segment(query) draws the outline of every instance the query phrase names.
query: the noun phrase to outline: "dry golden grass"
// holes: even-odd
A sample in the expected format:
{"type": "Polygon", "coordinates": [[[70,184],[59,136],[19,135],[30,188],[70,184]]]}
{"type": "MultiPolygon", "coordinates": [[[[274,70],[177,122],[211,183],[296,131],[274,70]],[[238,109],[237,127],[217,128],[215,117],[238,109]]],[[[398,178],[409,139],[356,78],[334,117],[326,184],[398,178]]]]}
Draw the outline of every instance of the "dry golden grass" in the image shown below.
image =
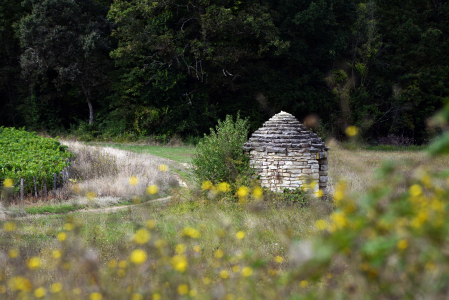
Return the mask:
{"type": "Polygon", "coordinates": [[[75,153],[76,157],[72,165],[72,171],[75,176],[79,178],[76,183],[72,184],[72,189],[78,189],[78,195],[86,196],[89,192],[94,194],[96,198],[100,198],[110,199],[113,197],[124,199],[130,199],[134,197],[143,197],[146,193],[146,188],[151,185],[158,185],[160,195],[166,193],[170,185],[176,185],[177,181],[173,175],[169,172],[163,172],[158,169],[159,165],[169,164],[169,160],[148,154],[138,154],[133,152],[121,150],[113,148],[94,146],[89,146],[79,142],[65,141],[60,141],[69,147],[69,151],[75,153]],[[137,178],[136,184],[131,185],[129,181],[132,176],[137,178]]]}
{"type": "Polygon", "coordinates": [[[347,181],[349,190],[353,192],[361,193],[365,192],[376,183],[376,170],[381,167],[384,162],[389,162],[393,163],[404,177],[413,175],[411,170],[418,165],[429,171],[439,171],[449,169],[449,161],[448,157],[439,157],[430,159],[425,152],[397,151],[387,151],[346,150],[336,145],[332,145],[329,155],[329,189],[332,194],[334,190],[334,185],[340,180],[347,181]]]}

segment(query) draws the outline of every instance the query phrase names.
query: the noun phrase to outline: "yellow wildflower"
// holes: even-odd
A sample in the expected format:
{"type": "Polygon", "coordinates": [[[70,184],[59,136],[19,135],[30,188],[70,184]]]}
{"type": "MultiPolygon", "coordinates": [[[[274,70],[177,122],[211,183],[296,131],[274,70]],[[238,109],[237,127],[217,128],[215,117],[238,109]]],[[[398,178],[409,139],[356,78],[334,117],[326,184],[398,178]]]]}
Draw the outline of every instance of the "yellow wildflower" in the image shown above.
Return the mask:
{"type": "Polygon", "coordinates": [[[37,288],[34,292],[34,296],[37,298],[41,298],[44,297],[46,293],[46,289],[42,287],[37,288]]]}
{"type": "Polygon", "coordinates": [[[196,290],[192,290],[189,292],[189,296],[191,297],[195,297],[197,295],[197,291],[196,290]]]}
{"type": "Polygon", "coordinates": [[[90,300],[102,300],[102,298],[103,298],[101,293],[95,292],[93,293],[91,293],[89,297],[90,300]]]}
{"type": "Polygon", "coordinates": [[[16,249],[12,249],[8,252],[8,256],[11,258],[15,258],[19,255],[19,251],[16,249]]]}
{"type": "Polygon", "coordinates": [[[219,274],[221,278],[226,279],[229,277],[229,272],[226,270],[221,270],[219,274]]]}
{"type": "Polygon", "coordinates": [[[143,228],[138,230],[137,231],[133,237],[134,242],[135,242],[139,244],[144,244],[148,242],[151,238],[151,233],[147,230],[143,228]]]}
{"type": "Polygon", "coordinates": [[[148,229],[153,229],[156,225],[157,224],[155,220],[147,220],[145,224],[148,229]]]}
{"type": "Polygon", "coordinates": [[[203,181],[202,185],[201,186],[202,190],[208,190],[212,188],[213,186],[212,182],[210,181],[203,181]]]}
{"type": "Polygon", "coordinates": [[[197,252],[201,252],[201,246],[199,245],[195,245],[193,248],[194,251],[197,252]]]}
{"type": "Polygon", "coordinates": [[[200,237],[201,235],[199,231],[193,228],[189,227],[185,227],[183,230],[182,234],[185,236],[190,236],[192,238],[196,239],[200,237]]]}
{"type": "Polygon", "coordinates": [[[221,192],[229,192],[230,190],[230,186],[229,184],[225,182],[222,182],[218,184],[218,190],[221,192]]]}
{"type": "Polygon", "coordinates": [[[30,270],[34,270],[38,268],[41,264],[40,258],[38,257],[31,257],[27,262],[27,266],[30,270]]]}
{"type": "Polygon", "coordinates": [[[166,172],[168,170],[168,166],[164,164],[160,164],[158,167],[159,171],[166,172]]]}
{"type": "Polygon", "coordinates": [[[245,235],[244,231],[238,231],[236,234],[237,239],[243,239],[245,235]]]}
{"type": "Polygon", "coordinates": [[[224,256],[224,251],[220,249],[219,249],[215,251],[214,255],[216,258],[220,258],[224,256]]]}
{"type": "Polygon", "coordinates": [[[144,299],[142,295],[138,293],[134,293],[131,298],[133,300],[142,300],[144,299]]]}
{"type": "Polygon", "coordinates": [[[276,256],[274,259],[276,262],[280,264],[281,263],[285,260],[284,259],[282,256],[276,256]]]}
{"type": "Polygon", "coordinates": [[[256,186],[253,190],[252,194],[254,198],[258,200],[259,199],[261,199],[263,195],[263,191],[262,187],[258,186],[256,186]]]}
{"type": "Polygon", "coordinates": [[[137,249],[131,252],[130,259],[134,264],[139,265],[143,263],[147,260],[147,253],[143,250],[141,249],[137,249]]]}
{"type": "Polygon", "coordinates": [[[183,244],[179,244],[175,246],[175,252],[178,254],[183,254],[186,250],[186,246],[183,244]]]}
{"type": "Polygon", "coordinates": [[[12,222],[6,222],[3,226],[3,230],[7,232],[16,230],[16,224],[12,222]]]}
{"type": "Polygon", "coordinates": [[[171,263],[174,269],[182,273],[183,272],[187,269],[188,265],[188,263],[187,259],[185,255],[176,255],[171,259],[171,263]]]}
{"type": "Polygon", "coordinates": [[[323,197],[324,193],[321,189],[318,189],[315,193],[314,191],[314,195],[316,198],[320,198],[323,197]]]}
{"type": "Polygon", "coordinates": [[[253,271],[251,267],[246,267],[242,269],[242,272],[241,272],[244,277],[248,277],[252,275],[253,271]]]}
{"type": "Polygon", "coordinates": [[[189,292],[189,288],[187,284],[183,284],[179,285],[177,289],[178,293],[178,294],[183,295],[187,294],[189,292]]]}
{"type": "Polygon", "coordinates": [[[302,280],[301,282],[300,280],[300,285],[302,288],[306,288],[308,285],[308,281],[304,280],[302,280]]]}
{"type": "Polygon", "coordinates": [[[243,198],[247,196],[249,193],[249,188],[245,186],[241,186],[237,191],[237,195],[239,198],[243,198]]]}
{"type": "Polygon", "coordinates": [[[315,222],[315,226],[318,230],[322,230],[321,231],[326,229],[327,227],[327,222],[324,220],[320,219],[315,222]]]}
{"type": "Polygon", "coordinates": [[[18,276],[19,277],[14,277],[9,280],[8,283],[8,287],[13,291],[24,291],[28,292],[32,290],[32,285],[30,281],[28,279],[18,276]]]}
{"type": "Polygon", "coordinates": [[[209,278],[205,277],[204,279],[203,277],[203,284],[206,285],[210,284],[211,280],[209,278]]]}
{"type": "Polygon", "coordinates": [[[345,227],[347,224],[347,219],[344,213],[342,212],[335,212],[331,214],[331,219],[332,219],[334,224],[340,229],[345,227]]]}
{"type": "Polygon", "coordinates": [[[53,250],[52,253],[53,258],[57,259],[61,257],[62,256],[62,252],[60,250],[56,249],[57,250],[53,250]]]}
{"type": "Polygon", "coordinates": [[[397,245],[398,249],[403,250],[407,248],[408,246],[408,241],[404,239],[400,239],[402,240],[398,241],[397,245]]]}
{"type": "Polygon", "coordinates": [[[3,183],[3,186],[7,188],[11,188],[12,187],[14,183],[12,179],[5,179],[3,183]]]}
{"type": "Polygon", "coordinates": [[[129,179],[129,184],[132,186],[138,185],[137,184],[139,180],[136,176],[131,176],[129,179]]]}
{"type": "Polygon", "coordinates": [[[158,188],[157,185],[152,185],[148,187],[147,188],[146,190],[148,194],[152,195],[157,193],[158,192],[158,188]]]}
{"type": "Polygon", "coordinates": [[[62,232],[57,235],[57,239],[60,241],[65,241],[67,237],[67,234],[63,232],[62,232]]]}
{"type": "Polygon", "coordinates": [[[350,136],[351,137],[352,137],[358,134],[358,128],[355,126],[348,126],[345,130],[346,135],[350,136]]]}
{"type": "Polygon", "coordinates": [[[50,291],[53,293],[57,293],[61,291],[63,286],[62,285],[60,282],[55,282],[57,283],[53,283],[50,287],[50,291]]]}
{"type": "Polygon", "coordinates": [[[420,185],[419,184],[416,184],[412,185],[409,189],[410,194],[415,197],[418,196],[422,193],[422,189],[420,185]]]}

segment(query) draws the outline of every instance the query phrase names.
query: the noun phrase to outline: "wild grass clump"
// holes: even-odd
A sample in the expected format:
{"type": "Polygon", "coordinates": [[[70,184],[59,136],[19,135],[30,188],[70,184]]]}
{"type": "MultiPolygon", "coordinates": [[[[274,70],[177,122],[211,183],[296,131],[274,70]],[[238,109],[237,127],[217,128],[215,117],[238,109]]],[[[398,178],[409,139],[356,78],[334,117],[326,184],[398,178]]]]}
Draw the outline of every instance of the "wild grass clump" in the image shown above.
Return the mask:
{"type": "Polygon", "coordinates": [[[76,157],[72,164],[72,173],[76,176],[71,185],[75,197],[80,195],[86,198],[116,197],[122,199],[132,199],[138,197],[146,197],[147,193],[147,188],[152,185],[157,185],[159,195],[165,195],[169,189],[178,184],[177,181],[170,172],[165,172],[160,170],[159,166],[167,164],[167,160],[147,154],[137,154],[129,151],[125,151],[107,147],[89,146],[78,142],[62,141],[76,157]],[[137,178],[130,184],[129,182],[131,178],[137,178]]]}

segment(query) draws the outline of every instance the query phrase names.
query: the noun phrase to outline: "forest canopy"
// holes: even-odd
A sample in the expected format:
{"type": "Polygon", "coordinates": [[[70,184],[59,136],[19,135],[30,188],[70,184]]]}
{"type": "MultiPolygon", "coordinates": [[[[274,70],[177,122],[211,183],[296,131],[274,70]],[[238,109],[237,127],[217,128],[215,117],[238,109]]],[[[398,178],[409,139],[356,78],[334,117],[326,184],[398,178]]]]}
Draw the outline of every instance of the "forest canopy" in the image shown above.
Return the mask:
{"type": "Polygon", "coordinates": [[[425,143],[439,133],[427,127],[427,119],[449,101],[449,2],[444,0],[312,0],[192,0],[149,1],[133,0],[7,0],[0,0],[0,126],[25,127],[29,130],[45,130],[51,132],[71,132],[84,128],[109,136],[131,134],[135,136],[163,135],[200,136],[228,114],[249,117],[251,129],[255,129],[279,110],[287,111],[302,120],[311,115],[320,117],[317,130],[325,134],[343,138],[345,126],[356,125],[367,142],[376,141],[389,135],[401,136],[418,143],[425,143]]]}

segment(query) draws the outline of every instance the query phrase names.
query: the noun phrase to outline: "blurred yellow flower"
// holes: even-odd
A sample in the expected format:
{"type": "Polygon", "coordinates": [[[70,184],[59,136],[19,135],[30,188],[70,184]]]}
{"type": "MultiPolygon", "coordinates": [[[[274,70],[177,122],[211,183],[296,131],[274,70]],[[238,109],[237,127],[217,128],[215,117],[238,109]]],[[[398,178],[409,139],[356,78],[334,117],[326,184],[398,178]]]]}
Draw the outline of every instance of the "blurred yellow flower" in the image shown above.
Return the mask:
{"type": "Polygon", "coordinates": [[[158,167],[159,171],[166,172],[168,170],[168,166],[164,164],[160,164],[158,167]]]}
{"type": "Polygon", "coordinates": [[[10,278],[7,284],[9,288],[13,291],[21,291],[30,292],[32,289],[32,285],[30,281],[27,279],[19,276],[17,277],[10,278]]]}
{"type": "Polygon", "coordinates": [[[30,270],[34,270],[38,268],[41,264],[40,258],[38,257],[30,257],[27,262],[27,266],[30,270]]]}
{"type": "Polygon", "coordinates": [[[61,251],[57,249],[58,250],[53,250],[52,253],[53,258],[57,259],[61,257],[62,256],[62,252],[61,251]]]}
{"type": "Polygon", "coordinates": [[[146,190],[148,194],[152,195],[157,193],[158,192],[158,188],[157,185],[152,185],[148,187],[147,188],[146,190]]]}
{"type": "Polygon", "coordinates": [[[166,246],[166,242],[162,239],[159,239],[155,241],[155,247],[159,249],[160,249],[166,246]]]}
{"type": "Polygon", "coordinates": [[[90,300],[102,300],[102,298],[103,298],[101,293],[95,292],[93,293],[91,293],[89,297],[90,300]]]}
{"type": "Polygon", "coordinates": [[[253,271],[254,270],[250,267],[245,267],[241,270],[243,271],[241,272],[244,277],[248,277],[252,275],[253,271]]]}
{"type": "Polygon", "coordinates": [[[192,290],[189,292],[189,296],[191,297],[195,297],[197,295],[197,291],[196,290],[192,290]]]}
{"type": "Polygon", "coordinates": [[[218,190],[221,192],[229,192],[230,190],[230,185],[226,182],[222,182],[218,184],[218,190]]]}
{"type": "Polygon", "coordinates": [[[74,288],[73,291],[74,294],[79,295],[81,294],[81,289],[79,288],[74,288]]]}
{"type": "Polygon", "coordinates": [[[147,253],[143,250],[141,249],[137,249],[131,252],[130,259],[134,264],[139,265],[143,263],[147,260],[147,253]]]}
{"type": "Polygon", "coordinates": [[[67,237],[67,234],[63,232],[62,232],[57,235],[57,239],[60,241],[65,241],[67,237]]]}
{"type": "Polygon", "coordinates": [[[7,232],[16,230],[16,226],[15,223],[11,222],[6,222],[3,226],[3,230],[7,232]]]}
{"type": "Polygon", "coordinates": [[[108,267],[111,268],[115,268],[117,266],[117,262],[114,258],[112,261],[111,259],[108,263],[108,267]]]}
{"type": "Polygon", "coordinates": [[[133,241],[139,244],[144,244],[148,242],[151,238],[151,233],[147,230],[144,228],[140,228],[142,229],[137,230],[133,237],[133,241]]]}
{"type": "Polygon", "coordinates": [[[178,293],[178,294],[183,295],[187,294],[189,292],[189,288],[187,284],[183,284],[179,285],[177,289],[178,293]]]}
{"type": "Polygon", "coordinates": [[[128,179],[130,180],[128,181],[131,186],[133,186],[137,185],[137,184],[139,180],[136,176],[132,176],[128,179]]]}
{"type": "Polygon", "coordinates": [[[348,126],[345,130],[346,135],[350,136],[351,137],[352,137],[358,134],[358,128],[355,126],[348,126]]]}
{"type": "Polygon", "coordinates": [[[345,227],[347,224],[347,219],[344,213],[342,212],[335,212],[331,214],[331,219],[332,219],[334,224],[340,229],[345,227]]]}
{"type": "Polygon", "coordinates": [[[276,256],[274,259],[276,262],[280,264],[281,263],[285,260],[284,259],[282,256],[276,256]]]}
{"type": "Polygon", "coordinates": [[[199,245],[195,245],[193,248],[194,251],[197,252],[201,252],[201,246],[199,245]]]}
{"type": "Polygon", "coordinates": [[[326,229],[327,227],[327,222],[324,220],[320,219],[315,222],[315,226],[318,230],[322,230],[321,231],[326,229]]]}
{"type": "Polygon", "coordinates": [[[11,188],[12,187],[14,183],[12,179],[5,179],[3,183],[3,186],[7,188],[11,188]]]}
{"type": "Polygon", "coordinates": [[[212,182],[210,181],[203,181],[202,185],[201,186],[202,190],[208,190],[212,188],[213,186],[212,182]]]}
{"type": "Polygon", "coordinates": [[[245,235],[244,231],[238,231],[236,234],[236,238],[238,239],[242,239],[246,236],[245,235]]]}
{"type": "Polygon", "coordinates": [[[224,255],[224,251],[220,249],[219,249],[214,252],[214,256],[217,258],[222,258],[224,255]]]}
{"type": "Polygon", "coordinates": [[[120,268],[125,268],[129,265],[128,264],[125,260],[123,260],[119,262],[118,265],[120,268]]]}
{"type": "Polygon", "coordinates": [[[315,193],[314,191],[314,195],[316,198],[320,198],[323,197],[324,193],[321,189],[318,189],[315,193]]]}
{"type": "Polygon", "coordinates": [[[53,283],[50,287],[50,291],[53,293],[57,293],[61,291],[63,286],[62,285],[60,282],[55,282],[57,283],[53,283]]]}
{"type": "Polygon", "coordinates": [[[71,223],[66,223],[64,226],[64,230],[69,231],[73,230],[74,229],[74,225],[71,223]]]}
{"type": "Polygon", "coordinates": [[[229,272],[226,270],[222,270],[221,272],[220,270],[219,276],[224,279],[227,279],[229,276],[229,272]]]}
{"type": "Polygon", "coordinates": [[[301,282],[300,280],[300,285],[302,288],[306,288],[308,285],[308,281],[304,280],[302,280],[301,282]]]}
{"type": "Polygon", "coordinates": [[[178,254],[183,254],[186,250],[186,246],[183,244],[179,244],[175,246],[175,252],[178,254]]]}
{"type": "Polygon", "coordinates": [[[152,296],[152,300],[160,300],[161,299],[161,295],[157,293],[154,293],[152,296]]]}
{"type": "Polygon", "coordinates": [[[203,277],[203,284],[206,285],[210,284],[211,280],[209,278],[205,277],[204,279],[203,277]]]}
{"type": "Polygon", "coordinates": [[[157,224],[155,220],[149,219],[151,220],[147,220],[145,224],[147,228],[152,229],[157,225],[155,224],[157,224]]]}
{"type": "Polygon", "coordinates": [[[402,240],[398,241],[397,245],[398,249],[403,250],[407,248],[408,246],[408,241],[404,239],[400,239],[402,240]]]}
{"type": "Polygon", "coordinates": [[[183,230],[182,234],[185,236],[188,236],[195,239],[199,238],[201,235],[199,231],[193,228],[189,227],[185,227],[183,230]]]}
{"type": "Polygon", "coordinates": [[[42,287],[37,288],[34,292],[34,296],[37,298],[41,298],[45,296],[46,294],[46,289],[42,287]]]}
{"type": "Polygon", "coordinates": [[[172,267],[176,270],[182,273],[183,272],[187,269],[188,265],[188,262],[186,256],[182,255],[175,255],[171,260],[172,267]]]}
{"type": "Polygon", "coordinates": [[[419,184],[416,184],[412,185],[409,189],[410,194],[415,197],[418,196],[422,193],[422,189],[420,185],[419,184]]]}
{"type": "Polygon", "coordinates": [[[86,198],[91,201],[95,199],[96,195],[96,193],[91,191],[87,193],[86,194],[86,198]]]}
{"type": "Polygon", "coordinates": [[[133,300],[142,300],[144,299],[142,295],[138,293],[134,293],[131,298],[133,300]]]}
{"type": "Polygon", "coordinates": [[[254,198],[258,200],[258,199],[262,198],[263,194],[263,188],[259,186],[256,186],[253,190],[252,194],[254,198]]]}
{"type": "Polygon", "coordinates": [[[232,271],[236,273],[240,272],[240,267],[237,265],[236,265],[232,267],[232,271]]]}
{"type": "Polygon", "coordinates": [[[241,186],[237,191],[237,195],[239,198],[243,198],[247,196],[249,193],[249,188],[245,186],[241,186]]]}
{"type": "Polygon", "coordinates": [[[15,258],[19,255],[19,251],[16,249],[11,249],[10,251],[9,249],[8,256],[11,258],[15,258]]]}

